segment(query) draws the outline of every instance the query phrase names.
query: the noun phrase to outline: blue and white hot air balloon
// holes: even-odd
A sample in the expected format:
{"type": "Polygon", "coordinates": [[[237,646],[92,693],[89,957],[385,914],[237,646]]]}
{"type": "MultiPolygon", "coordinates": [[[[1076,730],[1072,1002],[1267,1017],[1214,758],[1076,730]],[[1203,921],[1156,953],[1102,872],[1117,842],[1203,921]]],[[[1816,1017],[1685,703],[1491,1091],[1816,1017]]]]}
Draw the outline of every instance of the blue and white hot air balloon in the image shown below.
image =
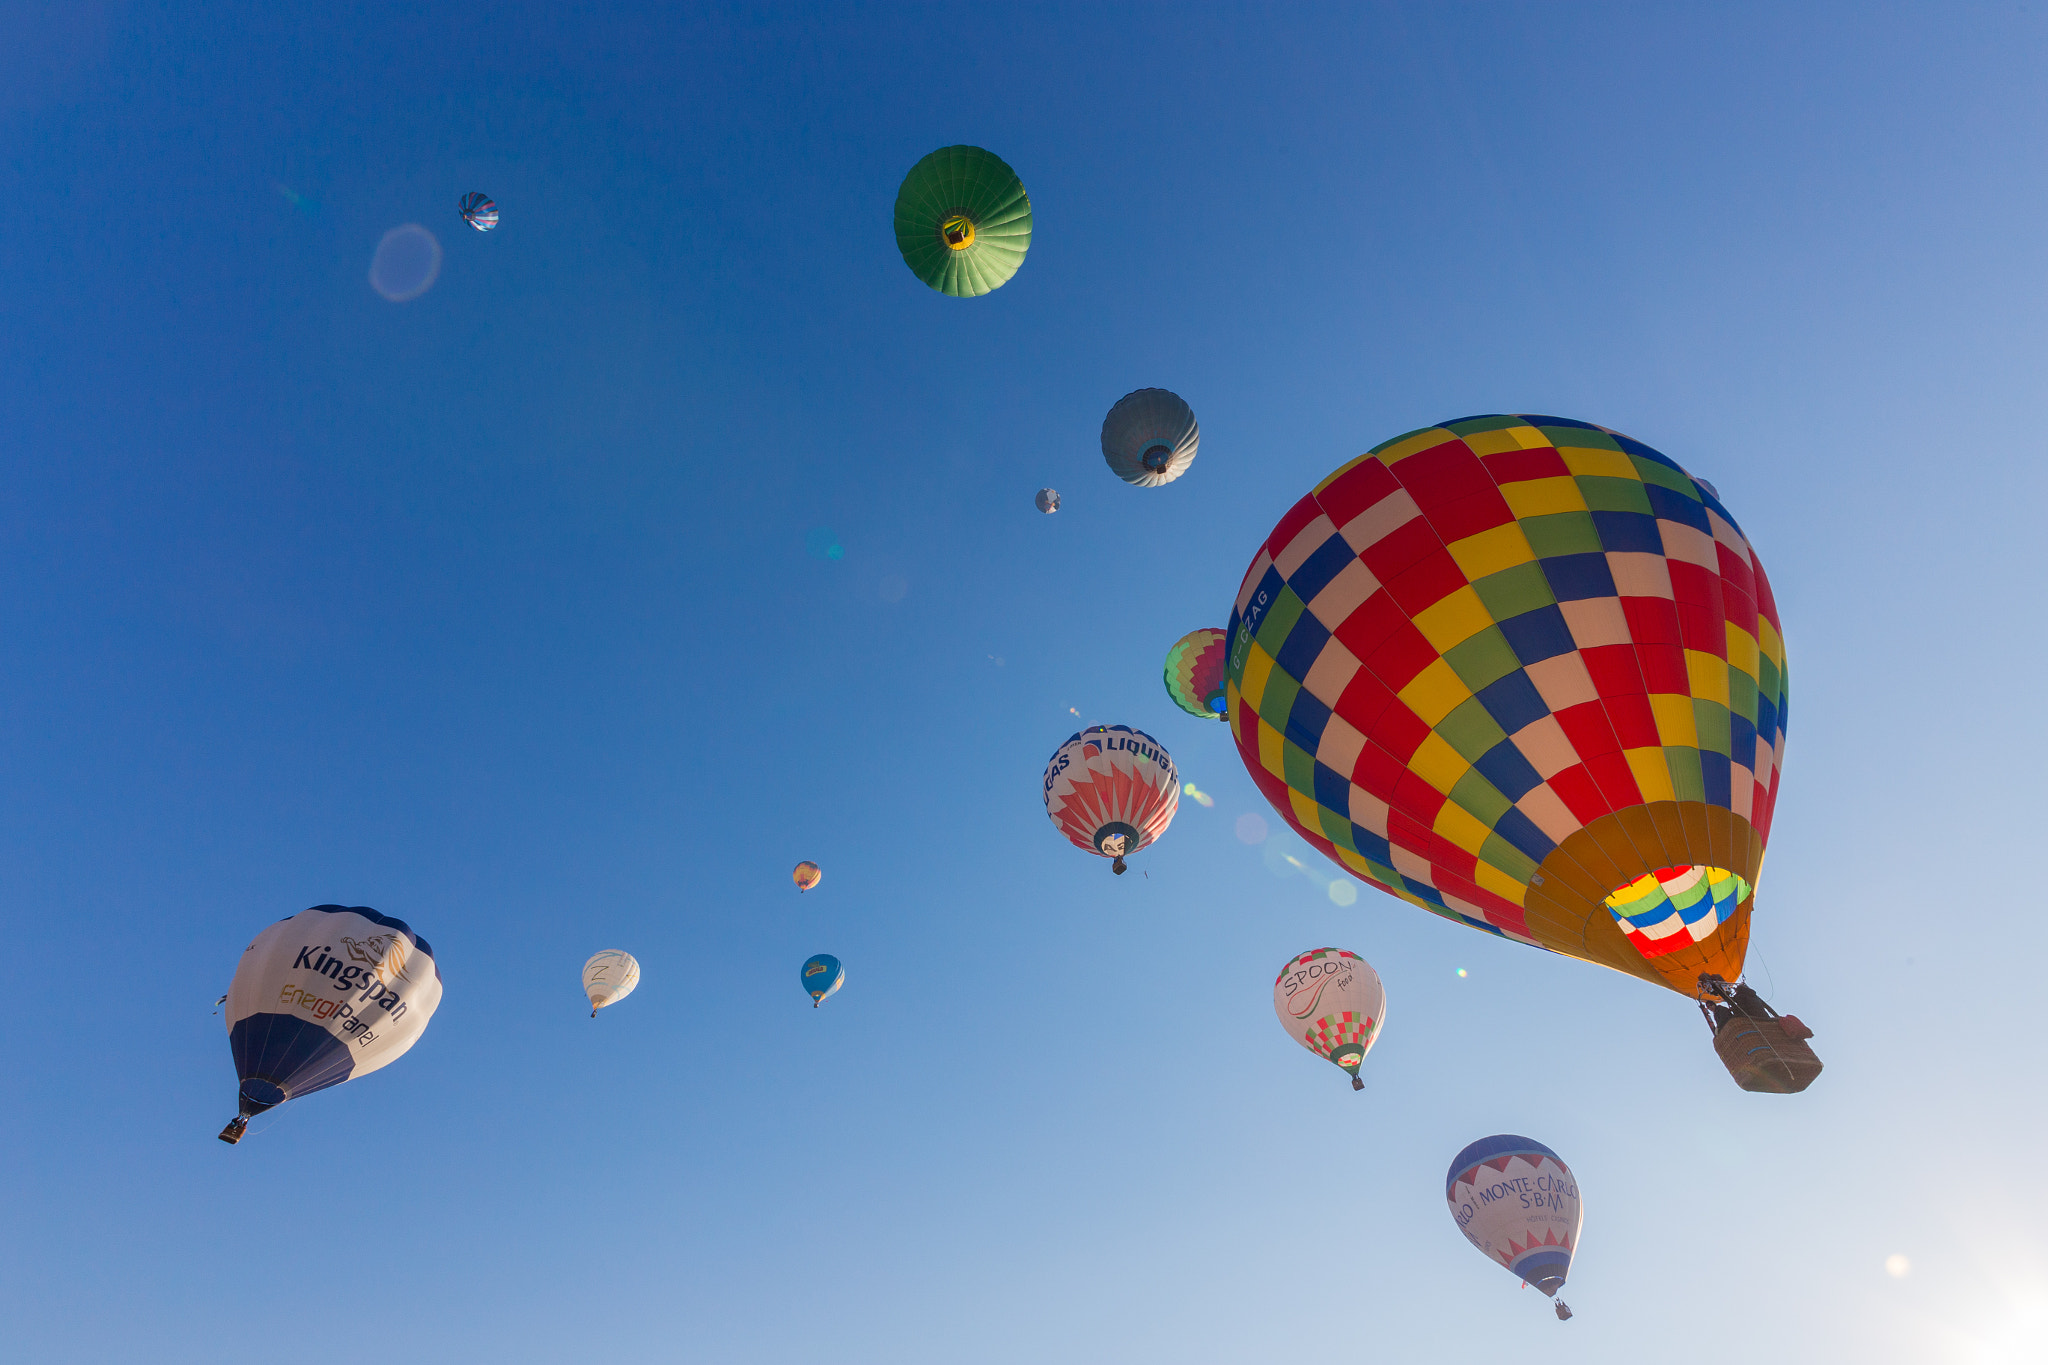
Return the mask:
{"type": "Polygon", "coordinates": [[[322,904],[265,928],[244,952],[227,995],[225,1015],[240,1083],[240,1112],[218,1136],[227,1143],[240,1142],[250,1118],[290,1100],[364,1075],[396,1060],[421,1037],[442,996],[442,982],[430,946],[402,921],[366,908],[322,904]]]}
{"type": "MultiPolygon", "coordinates": [[[[1447,1180],[1448,1206],[1461,1231],[1476,1248],[1521,1280],[1553,1298],[1565,1282],[1580,1235],[1582,1212],[1576,1179],[1560,1157],[1544,1145],[1522,1136],[1502,1134],[1481,1139],[1466,1146],[1451,1163],[1447,1180]]],[[[1570,1309],[1561,1302],[1554,1304],[1560,1321],[1571,1317],[1570,1309]]]]}
{"type": "Polygon", "coordinates": [[[813,1000],[815,1009],[823,999],[836,992],[844,984],[845,972],[840,960],[829,954],[817,954],[806,960],[801,969],[800,981],[813,1000]]]}

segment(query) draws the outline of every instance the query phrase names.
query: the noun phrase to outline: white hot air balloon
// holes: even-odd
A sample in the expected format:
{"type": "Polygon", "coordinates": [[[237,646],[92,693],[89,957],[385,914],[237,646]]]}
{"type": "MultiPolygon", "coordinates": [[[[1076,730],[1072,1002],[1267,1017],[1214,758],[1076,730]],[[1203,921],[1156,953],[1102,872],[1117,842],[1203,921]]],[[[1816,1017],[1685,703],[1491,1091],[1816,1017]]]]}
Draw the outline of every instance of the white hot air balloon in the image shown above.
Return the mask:
{"type": "MultiPolygon", "coordinates": [[[[1558,1155],[1542,1143],[1518,1135],[1500,1134],[1472,1142],[1453,1159],[1447,1177],[1447,1202],[1461,1231],[1476,1249],[1519,1279],[1553,1298],[1565,1283],[1579,1240],[1583,1214],[1576,1178],[1558,1155]]],[[[1571,1311],[1561,1301],[1554,1304],[1560,1320],[1569,1319],[1571,1311]]]]}
{"type": "Polygon", "coordinates": [[[442,982],[432,949],[404,922],[367,908],[322,904],[264,928],[243,952],[224,1002],[231,1047],[240,1080],[240,1113],[219,1136],[226,1143],[240,1142],[250,1118],[287,1101],[361,1077],[398,1059],[421,1037],[442,996],[442,982]]]}
{"type": "Polygon", "coordinates": [[[1288,1033],[1310,1051],[1349,1072],[1355,1090],[1365,1088],[1358,1069],[1379,1035],[1385,1019],[1386,997],[1380,978],[1366,960],[1348,951],[1325,947],[1304,952],[1287,962],[1275,982],[1273,1007],[1288,1033]]]}
{"type": "Polygon", "coordinates": [[[1051,756],[1043,780],[1045,808],[1056,827],[1073,845],[1112,860],[1113,871],[1120,876],[1126,869],[1125,858],[1150,845],[1167,830],[1177,810],[1180,789],[1178,774],[1168,753],[1153,737],[1129,727],[1097,725],[1075,734],[1051,756]]]}
{"type": "Polygon", "coordinates": [[[1142,487],[1155,487],[1171,482],[1184,474],[1198,453],[1199,429],[1193,411],[1182,398],[1164,389],[1151,388],[1134,391],[1117,402],[1104,419],[1101,435],[1102,452],[1111,470],[1127,483],[1142,487]]]}
{"type": "Polygon", "coordinates": [[[603,950],[592,956],[585,965],[582,976],[583,987],[592,1007],[591,1013],[593,1018],[598,1010],[622,1000],[636,988],[640,979],[640,966],[632,955],[622,950],[603,950]]]}
{"type": "Polygon", "coordinates": [[[1035,504],[1038,510],[1042,513],[1050,514],[1058,511],[1060,504],[1060,495],[1056,489],[1046,487],[1039,490],[1035,497],[1035,504]]]}

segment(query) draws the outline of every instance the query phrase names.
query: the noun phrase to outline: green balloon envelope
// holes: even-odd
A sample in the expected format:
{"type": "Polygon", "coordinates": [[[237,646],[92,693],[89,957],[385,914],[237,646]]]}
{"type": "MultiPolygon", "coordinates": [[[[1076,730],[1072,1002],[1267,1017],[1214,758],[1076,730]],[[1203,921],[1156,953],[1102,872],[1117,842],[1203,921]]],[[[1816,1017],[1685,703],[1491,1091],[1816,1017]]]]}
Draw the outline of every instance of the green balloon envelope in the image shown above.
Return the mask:
{"type": "Polygon", "coordinates": [[[895,203],[894,222],[897,241],[906,266],[932,289],[956,297],[980,296],[1001,287],[1018,271],[1029,248],[1032,223],[1030,200],[1018,176],[1003,160],[982,148],[962,145],[939,149],[922,158],[905,178],[895,203]]]}

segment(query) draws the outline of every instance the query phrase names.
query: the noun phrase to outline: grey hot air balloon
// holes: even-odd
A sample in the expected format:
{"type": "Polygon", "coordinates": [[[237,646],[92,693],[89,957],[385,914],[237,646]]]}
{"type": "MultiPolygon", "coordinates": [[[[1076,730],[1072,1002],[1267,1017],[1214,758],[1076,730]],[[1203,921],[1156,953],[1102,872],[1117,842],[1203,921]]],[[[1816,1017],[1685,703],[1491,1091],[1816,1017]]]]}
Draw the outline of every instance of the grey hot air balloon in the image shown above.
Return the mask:
{"type": "Polygon", "coordinates": [[[1142,487],[1157,487],[1177,479],[1189,468],[1197,453],[1200,431],[1194,414],[1186,402],[1166,389],[1148,388],[1129,393],[1110,410],[1103,423],[1101,441],[1104,458],[1113,472],[1127,483],[1142,487]]]}
{"type": "Polygon", "coordinates": [[[1049,487],[1040,489],[1037,493],[1035,499],[1035,505],[1040,512],[1049,514],[1058,511],[1060,504],[1060,495],[1057,490],[1049,487]]]}

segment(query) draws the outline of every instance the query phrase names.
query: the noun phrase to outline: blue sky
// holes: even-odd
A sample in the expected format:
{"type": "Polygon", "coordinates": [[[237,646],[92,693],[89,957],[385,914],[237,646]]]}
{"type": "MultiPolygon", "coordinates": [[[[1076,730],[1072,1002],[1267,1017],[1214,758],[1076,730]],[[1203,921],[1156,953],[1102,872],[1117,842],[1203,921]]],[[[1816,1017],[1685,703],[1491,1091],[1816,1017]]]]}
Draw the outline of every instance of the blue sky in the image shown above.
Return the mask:
{"type": "Polygon", "coordinates": [[[354,1343],[426,1359],[537,1362],[596,1352],[700,1362],[1262,1362],[1310,1351],[1338,1358],[1640,1362],[1724,1333],[1751,1361],[2020,1362],[2048,1350],[2048,1204],[2024,1160],[2045,1120],[2035,1028],[2044,933],[2026,890],[2042,817],[2043,116],[2039,6],[888,7],[563,13],[560,6],[248,7],[68,4],[0,7],[0,907],[8,933],[0,1320],[25,1356],[175,1362],[354,1343]],[[1224,620],[1244,568],[1281,512],[1343,459],[1417,425],[1489,410],[1557,412],[1627,431],[1716,482],[1773,576],[1792,663],[1790,749],[1749,961],[1754,980],[1816,1027],[1827,1074],[1790,1100],[1737,1092],[1685,1002],[1614,974],[1457,929],[1371,890],[1337,907],[1291,835],[1248,846],[1233,825],[1264,806],[1221,727],[1173,711],[1157,677],[1175,637],[1224,620]],[[239,1149],[213,1141],[235,1094],[216,998],[259,927],[319,902],[375,905],[433,941],[448,993],[422,1043],[390,1069],[261,1118],[239,1149]],[[1567,1327],[1464,1244],[1440,1202],[1443,1167],[1467,1140],[1501,1130],[1537,1136],[1573,1163],[1588,1209],[1567,1327]],[[1036,234],[1023,271],[988,299],[942,299],[903,269],[888,226],[895,185],[923,152],[961,141],[995,149],[1031,190],[1036,234]],[[1074,716],[1149,730],[1209,793],[1119,880],[1054,834],[1038,775],[1074,716]],[[1326,942],[1371,958],[1391,999],[1364,1096],[1285,1038],[1268,1002],[1281,963],[1326,942]],[[1203,422],[1191,474],[1151,493],[1116,483],[1095,446],[1106,407],[1147,384],[1181,392],[1203,422]],[[394,305],[366,277],[383,233],[416,221],[446,252],[432,289],[394,305]],[[609,946],[642,960],[639,993],[593,1023],[576,987],[582,961],[609,946]],[[817,950],[847,962],[847,988],[814,1013],[795,968],[817,950]],[[488,238],[455,216],[472,188],[504,211],[488,238]],[[786,878],[801,857],[827,873],[800,901],[786,878]]]}

